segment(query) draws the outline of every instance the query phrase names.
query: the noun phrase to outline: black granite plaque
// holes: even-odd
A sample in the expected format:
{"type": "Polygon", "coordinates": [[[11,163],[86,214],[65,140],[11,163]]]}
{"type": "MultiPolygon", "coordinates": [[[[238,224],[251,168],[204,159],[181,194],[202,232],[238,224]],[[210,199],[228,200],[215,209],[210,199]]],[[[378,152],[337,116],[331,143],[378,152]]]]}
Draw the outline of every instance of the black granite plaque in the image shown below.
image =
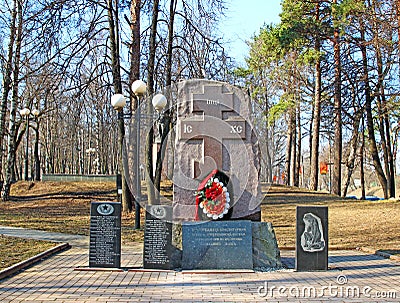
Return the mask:
{"type": "Polygon", "coordinates": [[[314,206],[298,206],[296,214],[296,271],[326,271],[328,268],[328,207],[314,206]]]}
{"type": "Polygon", "coordinates": [[[109,202],[91,202],[90,235],[89,260],[89,267],[120,268],[121,250],[121,203],[109,202]]]}
{"type": "Polygon", "coordinates": [[[172,206],[154,205],[148,205],[146,208],[146,218],[144,236],[143,261],[143,267],[146,269],[171,269],[172,240],[172,206]]]}
{"type": "Polygon", "coordinates": [[[182,245],[183,249],[182,266],[183,269],[253,269],[252,248],[252,229],[250,221],[211,221],[203,222],[184,223],[182,227],[182,245]]]}

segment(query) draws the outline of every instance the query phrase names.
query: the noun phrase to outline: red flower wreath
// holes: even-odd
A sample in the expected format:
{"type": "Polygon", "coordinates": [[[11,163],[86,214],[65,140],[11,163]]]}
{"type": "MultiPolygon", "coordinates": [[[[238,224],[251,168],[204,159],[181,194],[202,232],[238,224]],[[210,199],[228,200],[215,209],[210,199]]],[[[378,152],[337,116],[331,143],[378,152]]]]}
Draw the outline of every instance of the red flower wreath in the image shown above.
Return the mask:
{"type": "Polygon", "coordinates": [[[196,192],[196,209],[195,220],[198,221],[199,220],[198,209],[202,209],[204,214],[208,217],[214,219],[214,220],[222,218],[226,213],[227,215],[230,205],[230,200],[229,193],[227,189],[226,184],[223,184],[218,178],[214,177],[218,170],[215,170],[209,174],[199,186],[196,192]]]}

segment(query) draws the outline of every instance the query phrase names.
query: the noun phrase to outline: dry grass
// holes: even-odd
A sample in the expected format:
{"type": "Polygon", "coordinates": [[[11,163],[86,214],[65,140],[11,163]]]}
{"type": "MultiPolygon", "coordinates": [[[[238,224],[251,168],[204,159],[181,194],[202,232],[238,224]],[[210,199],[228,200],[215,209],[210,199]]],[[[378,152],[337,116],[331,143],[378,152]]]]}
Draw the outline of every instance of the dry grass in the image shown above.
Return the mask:
{"type": "MultiPolygon", "coordinates": [[[[33,183],[21,181],[12,186],[10,202],[0,203],[0,225],[5,225],[57,232],[85,235],[89,235],[90,213],[90,203],[93,201],[116,201],[116,192],[115,183],[111,182],[40,182],[33,183]]],[[[122,237],[124,245],[143,239],[143,230],[134,230],[134,213],[128,214],[124,213],[122,219],[123,232],[122,237]]],[[[143,211],[141,214],[143,224],[144,216],[143,211]]]]}
{"type": "Polygon", "coordinates": [[[19,238],[9,237],[4,236],[0,234],[0,270],[4,269],[23,260],[25,260],[38,254],[57,245],[56,243],[52,243],[44,241],[28,240],[19,238]]]}
{"type": "MultiPolygon", "coordinates": [[[[57,232],[61,232],[74,234],[89,235],[90,211],[90,201],[116,201],[116,194],[115,183],[111,182],[98,183],[86,182],[25,182],[21,181],[13,185],[11,191],[11,201],[0,204],[0,225],[20,227],[57,232]]],[[[42,252],[55,245],[54,243],[0,236],[0,269],[5,268],[42,252]]],[[[122,223],[123,227],[122,236],[123,244],[129,244],[143,240],[143,230],[134,230],[134,214],[123,214],[122,223]]]]}
{"type": "Polygon", "coordinates": [[[321,205],[329,207],[329,242],[331,248],[345,248],[368,247],[376,249],[398,251],[400,248],[400,202],[388,201],[377,201],[373,202],[341,199],[331,195],[278,186],[274,186],[270,188],[262,206],[263,221],[268,221],[273,223],[278,241],[280,247],[295,247],[296,205],[321,205]]]}
{"type": "MultiPolygon", "coordinates": [[[[371,202],[341,199],[327,194],[279,186],[272,186],[269,190],[262,206],[263,221],[268,221],[273,223],[278,241],[280,247],[295,247],[295,217],[297,205],[329,205],[329,240],[331,248],[352,248],[365,246],[384,251],[400,252],[400,202],[386,201],[371,202]]],[[[12,187],[10,202],[0,203],[0,225],[16,226],[42,230],[89,235],[90,201],[116,201],[115,183],[63,182],[19,182],[12,187]]],[[[143,240],[143,230],[133,230],[135,213],[122,215],[122,236],[123,244],[128,244],[143,240]]],[[[11,255],[10,250],[5,250],[7,240],[13,248],[17,240],[21,242],[18,250],[19,258],[25,258],[19,252],[29,251],[36,244],[29,241],[3,238],[0,253],[1,261],[9,258],[17,261],[16,257],[11,255]]],[[[164,184],[163,193],[171,195],[171,184],[164,184]]],[[[45,243],[37,242],[38,247],[43,247],[42,251],[48,248],[45,243]]],[[[141,213],[142,227],[144,226],[144,212],[141,213]]]]}

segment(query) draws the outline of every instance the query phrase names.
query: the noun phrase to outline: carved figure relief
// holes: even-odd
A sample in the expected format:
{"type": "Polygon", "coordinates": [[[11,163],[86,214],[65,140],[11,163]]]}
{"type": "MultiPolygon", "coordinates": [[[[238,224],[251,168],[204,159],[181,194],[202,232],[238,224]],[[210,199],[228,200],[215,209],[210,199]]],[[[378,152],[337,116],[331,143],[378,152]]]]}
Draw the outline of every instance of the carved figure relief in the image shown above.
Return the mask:
{"type": "Polygon", "coordinates": [[[316,252],[323,251],[325,247],[325,243],[321,219],[317,216],[311,213],[306,213],[303,218],[303,222],[305,223],[305,229],[301,237],[301,246],[305,252],[316,252]]]}

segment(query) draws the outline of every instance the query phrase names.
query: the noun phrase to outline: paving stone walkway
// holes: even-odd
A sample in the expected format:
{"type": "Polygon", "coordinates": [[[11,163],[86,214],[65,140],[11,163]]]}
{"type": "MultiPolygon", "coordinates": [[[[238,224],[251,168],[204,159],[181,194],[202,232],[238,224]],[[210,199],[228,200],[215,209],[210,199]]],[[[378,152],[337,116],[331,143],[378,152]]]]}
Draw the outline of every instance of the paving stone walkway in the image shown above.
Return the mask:
{"type": "MultiPolygon", "coordinates": [[[[88,264],[88,248],[77,244],[72,249],[62,252],[43,261],[10,278],[0,281],[0,302],[174,302],[391,302],[396,303],[400,302],[400,263],[377,256],[365,254],[357,251],[331,251],[329,261],[330,270],[326,272],[296,272],[292,269],[270,272],[242,273],[238,272],[206,274],[202,273],[166,271],[142,271],[142,246],[123,247],[122,256],[123,271],[85,271],[88,264]]],[[[294,265],[294,251],[282,251],[283,262],[290,267],[294,265]]],[[[7,234],[7,228],[0,229],[0,233],[7,234]]],[[[19,230],[19,236],[23,236],[23,230],[19,230]]],[[[38,233],[38,238],[45,235],[38,233]]],[[[84,243],[79,239],[78,244],[84,243]]],[[[30,231],[31,235],[36,233],[30,231]]]]}

